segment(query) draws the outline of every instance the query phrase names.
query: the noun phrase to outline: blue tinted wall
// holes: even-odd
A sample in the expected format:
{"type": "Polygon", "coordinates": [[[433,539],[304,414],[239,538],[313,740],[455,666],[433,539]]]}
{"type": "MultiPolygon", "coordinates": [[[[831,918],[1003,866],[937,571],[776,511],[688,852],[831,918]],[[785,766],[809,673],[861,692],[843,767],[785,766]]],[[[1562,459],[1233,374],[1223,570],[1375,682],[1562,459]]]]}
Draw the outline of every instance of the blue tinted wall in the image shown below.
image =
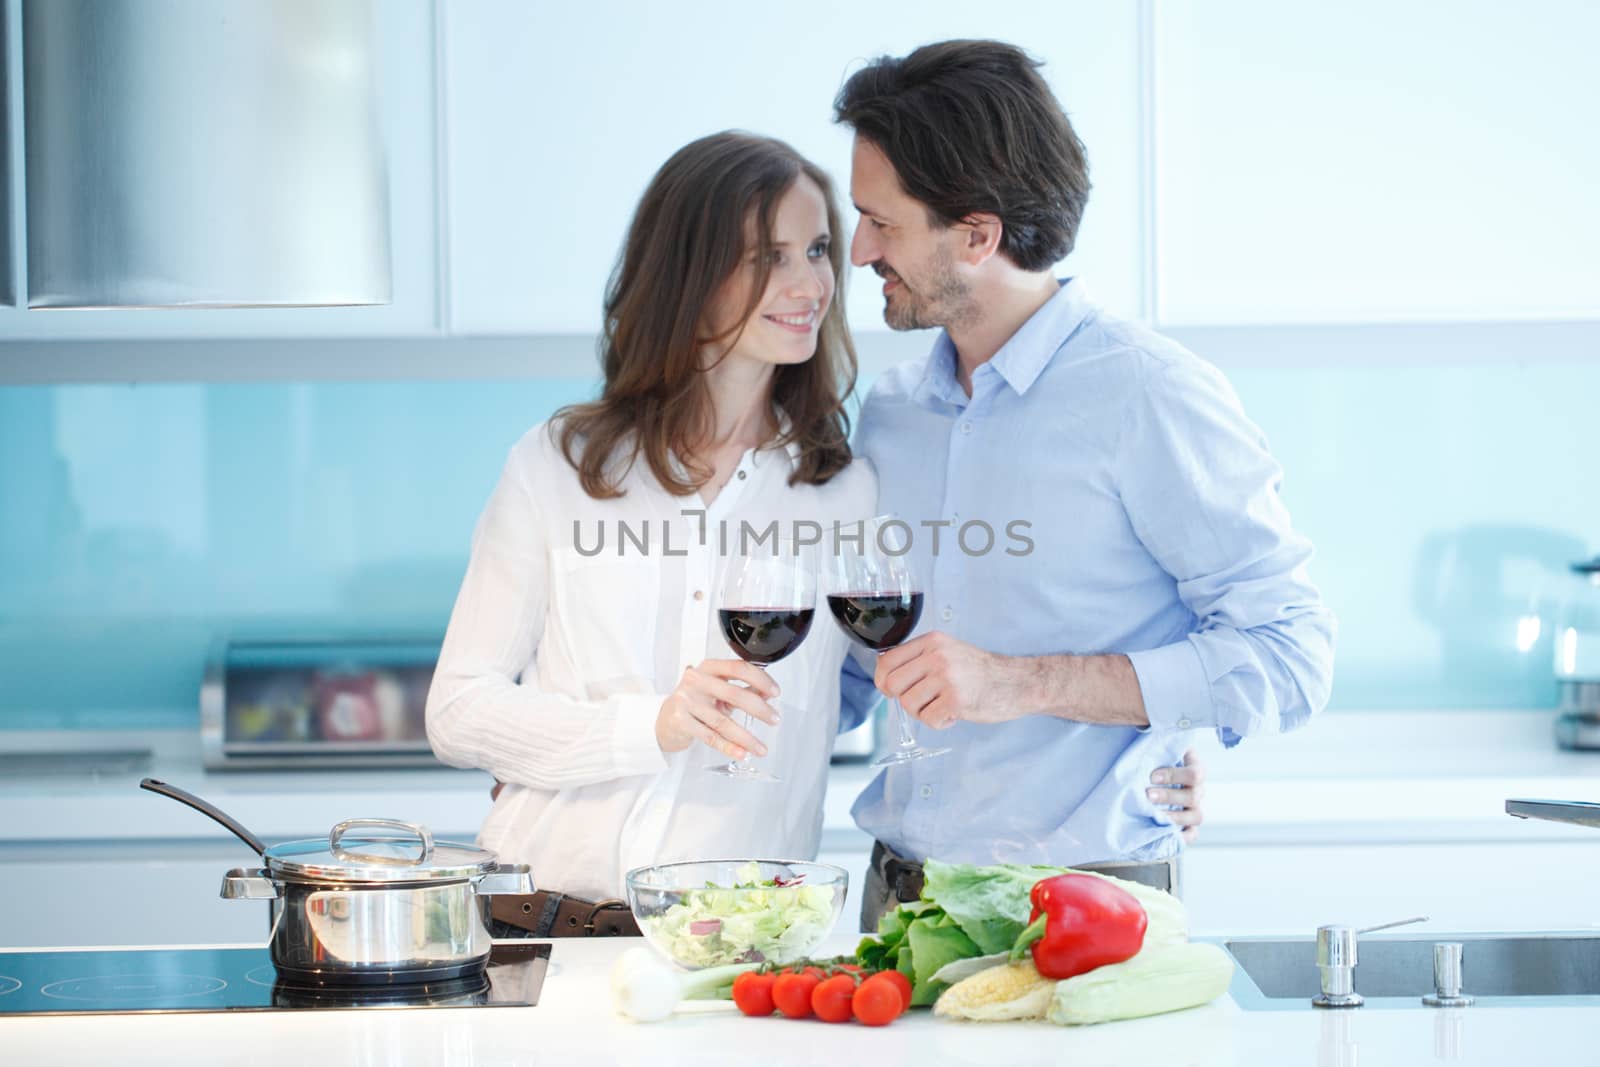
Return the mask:
{"type": "MultiPolygon", "coordinates": [[[[182,726],[194,722],[201,663],[218,635],[409,635],[442,633],[465,561],[472,527],[510,446],[527,427],[594,389],[586,379],[428,383],[12,386],[0,393],[0,728],[182,726]]],[[[1600,542],[1594,397],[1600,396],[1600,365],[1547,363],[1527,365],[1232,369],[1228,374],[1286,468],[1285,495],[1298,524],[1319,547],[1312,571],[1341,619],[1335,707],[1536,707],[1552,705],[1550,634],[1570,563],[1600,542]]]]}

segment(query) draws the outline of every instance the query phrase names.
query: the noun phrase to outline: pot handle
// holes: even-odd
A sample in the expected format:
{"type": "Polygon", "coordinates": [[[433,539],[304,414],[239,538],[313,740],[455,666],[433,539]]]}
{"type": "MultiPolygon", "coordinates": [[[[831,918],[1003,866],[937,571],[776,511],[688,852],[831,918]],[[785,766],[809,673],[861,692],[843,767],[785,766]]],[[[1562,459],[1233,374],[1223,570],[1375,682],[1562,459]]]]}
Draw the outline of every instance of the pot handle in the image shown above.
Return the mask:
{"type": "Polygon", "coordinates": [[[343,821],[334,826],[329,835],[330,850],[340,858],[371,863],[404,866],[419,866],[426,863],[431,859],[434,849],[434,840],[430,830],[421,825],[400,820],[358,818],[343,821]],[[422,849],[416,858],[400,859],[344,849],[341,845],[341,839],[349,831],[358,828],[392,829],[407,831],[417,836],[422,849]]]}
{"type": "Polygon", "coordinates": [[[536,887],[528,865],[524,864],[498,864],[495,868],[484,875],[476,882],[475,890],[478,895],[527,895],[536,892],[536,887]]]}
{"type": "Polygon", "coordinates": [[[224,899],[276,899],[279,895],[278,886],[270,877],[266,869],[235,868],[227,872],[223,881],[220,895],[224,899]]]}

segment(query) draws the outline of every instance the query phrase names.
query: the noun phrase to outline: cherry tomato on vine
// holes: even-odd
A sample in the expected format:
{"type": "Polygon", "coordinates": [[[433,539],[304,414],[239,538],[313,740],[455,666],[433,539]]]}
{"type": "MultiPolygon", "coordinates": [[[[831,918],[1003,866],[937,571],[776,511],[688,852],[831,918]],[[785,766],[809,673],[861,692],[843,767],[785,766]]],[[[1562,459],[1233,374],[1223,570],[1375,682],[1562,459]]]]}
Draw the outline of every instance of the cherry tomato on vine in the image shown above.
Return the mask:
{"type": "Polygon", "coordinates": [[[772,996],[776,1009],[785,1016],[791,1018],[806,1018],[812,1014],[811,994],[820,983],[818,977],[805,973],[785,973],[777,976],[772,987],[772,996]]]}
{"type": "Polygon", "coordinates": [[[868,1026],[882,1026],[891,1022],[901,1014],[904,1002],[898,989],[892,982],[880,980],[875,976],[864,981],[855,989],[852,997],[851,1008],[856,1019],[868,1026]]]}
{"type": "Polygon", "coordinates": [[[913,987],[909,978],[898,970],[884,970],[873,973],[870,979],[891,984],[899,991],[902,999],[902,1012],[909,1009],[912,997],[913,987]]]}
{"type": "Polygon", "coordinates": [[[839,974],[828,978],[816,985],[811,994],[811,1005],[816,1017],[826,1022],[837,1023],[850,1021],[852,1011],[852,999],[856,989],[856,978],[850,974],[839,974]]]}
{"type": "Polygon", "coordinates": [[[750,971],[737,975],[732,984],[732,997],[735,1004],[745,1016],[770,1016],[775,1009],[773,990],[777,975],[750,971]]]}

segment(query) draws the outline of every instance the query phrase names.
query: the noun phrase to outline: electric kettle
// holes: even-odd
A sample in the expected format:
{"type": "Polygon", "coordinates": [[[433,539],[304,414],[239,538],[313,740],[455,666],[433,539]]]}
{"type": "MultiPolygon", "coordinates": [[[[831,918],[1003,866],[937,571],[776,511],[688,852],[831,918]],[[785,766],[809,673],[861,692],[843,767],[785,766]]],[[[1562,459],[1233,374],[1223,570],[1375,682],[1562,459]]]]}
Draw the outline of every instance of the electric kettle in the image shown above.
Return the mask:
{"type": "Polygon", "coordinates": [[[1561,747],[1571,749],[1600,749],[1600,555],[1592,559],[1571,564],[1574,579],[1567,583],[1553,640],[1555,676],[1559,686],[1559,711],[1556,723],[1557,742],[1561,747]]]}

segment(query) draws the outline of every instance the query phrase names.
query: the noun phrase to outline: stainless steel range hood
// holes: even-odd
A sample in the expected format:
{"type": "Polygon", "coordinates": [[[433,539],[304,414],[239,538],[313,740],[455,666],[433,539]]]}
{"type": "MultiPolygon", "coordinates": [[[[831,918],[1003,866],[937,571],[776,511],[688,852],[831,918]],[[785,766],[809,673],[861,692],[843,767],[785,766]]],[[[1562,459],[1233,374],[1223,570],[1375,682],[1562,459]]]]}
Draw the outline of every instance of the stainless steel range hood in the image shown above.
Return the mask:
{"type": "Polygon", "coordinates": [[[368,0],[25,0],[23,12],[27,277],[29,308],[248,307],[384,304],[391,300],[387,162],[378,120],[373,22],[368,0]]]}

